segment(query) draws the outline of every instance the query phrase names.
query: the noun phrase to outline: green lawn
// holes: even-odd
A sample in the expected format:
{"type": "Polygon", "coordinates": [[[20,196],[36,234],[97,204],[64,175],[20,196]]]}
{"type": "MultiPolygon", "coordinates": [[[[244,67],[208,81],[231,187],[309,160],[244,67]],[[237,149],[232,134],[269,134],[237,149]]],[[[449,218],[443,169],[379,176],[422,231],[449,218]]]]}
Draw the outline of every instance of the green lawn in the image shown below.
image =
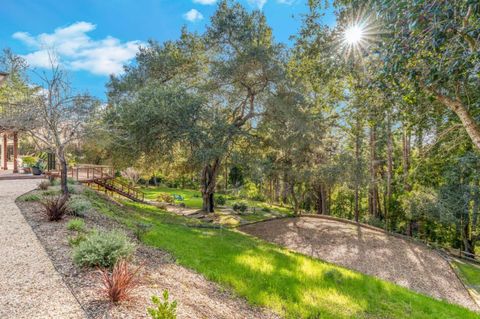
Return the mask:
{"type": "Polygon", "coordinates": [[[465,281],[466,285],[474,289],[479,293],[480,293],[480,266],[478,265],[474,265],[463,261],[455,260],[454,265],[459,271],[460,277],[465,281]]]}
{"type": "MultiPolygon", "coordinates": [[[[184,201],[176,201],[177,204],[184,203],[186,207],[202,209],[202,202],[201,193],[196,190],[174,188],[162,187],[149,187],[140,189],[146,194],[146,198],[150,200],[157,200],[160,193],[167,193],[173,195],[179,195],[183,197],[184,201]]],[[[227,200],[226,206],[232,206],[236,202],[242,201],[246,203],[249,207],[254,207],[260,210],[263,208],[267,208],[274,211],[281,213],[287,213],[291,212],[291,209],[287,207],[283,207],[276,205],[272,205],[264,202],[251,200],[237,199],[233,199],[231,196],[227,195],[216,194],[215,196],[224,196],[227,200]]]]}
{"type": "Polygon", "coordinates": [[[151,228],[140,237],[146,244],[169,251],[179,264],[197,271],[209,279],[231,289],[248,300],[252,304],[268,307],[288,318],[449,318],[480,318],[476,314],[458,306],[439,301],[384,281],[296,253],[287,250],[232,230],[222,229],[211,229],[191,227],[197,220],[187,219],[169,214],[150,206],[125,202],[126,208],[121,208],[103,199],[91,190],[86,193],[98,211],[134,228],[138,223],[149,224],[151,228]]]}

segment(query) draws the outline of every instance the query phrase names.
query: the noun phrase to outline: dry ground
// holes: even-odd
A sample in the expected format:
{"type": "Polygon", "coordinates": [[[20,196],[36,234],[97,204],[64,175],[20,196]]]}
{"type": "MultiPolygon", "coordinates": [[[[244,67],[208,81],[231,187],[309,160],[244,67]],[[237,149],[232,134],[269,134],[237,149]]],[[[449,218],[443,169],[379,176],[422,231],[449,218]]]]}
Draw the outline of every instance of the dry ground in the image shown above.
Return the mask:
{"type": "Polygon", "coordinates": [[[423,245],[412,242],[377,231],[338,221],[306,217],[274,220],[243,226],[239,229],[247,233],[284,246],[298,252],[387,280],[425,294],[459,304],[474,310],[479,309],[451,268],[447,261],[435,251],[423,245]]]}

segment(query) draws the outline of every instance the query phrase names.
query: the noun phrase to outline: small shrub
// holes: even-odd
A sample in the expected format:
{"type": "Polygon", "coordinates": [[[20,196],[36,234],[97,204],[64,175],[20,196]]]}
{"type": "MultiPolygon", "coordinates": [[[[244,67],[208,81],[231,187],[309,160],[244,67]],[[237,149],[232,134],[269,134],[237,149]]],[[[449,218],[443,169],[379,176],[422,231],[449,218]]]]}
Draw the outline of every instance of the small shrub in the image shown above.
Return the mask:
{"type": "Polygon", "coordinates": [[[75,216],[82,217],[83,217],[91,210],[92,206],[91,202],[87,199],[83,197],[79,196],[72,196],[71,200],[70,200],[68,205],[69,211],[69,213],[75,216]]]}
{"type": "Polygon", "coordinates": [[[19,197],[18,199],[19,201],[28,202],[40,201],[41,200],[40,196],[36,194],[30,193],[31,194],[26,194],[19,197]]]}
{"type": "Polygon", "coordinates": [[[81,219],[75,218],[77,219],[73,219],[68,222],[67,227],[68,230],[81,232],[85,231],[85,222],[81,219]]]}
{"type": "Polygon", "coordinates": [[[137,223],[134,232],[136,238],[140,240],[142,236],[150,230],[152,226],[152,224],[146,223],[137,223]]]}
{"type": "Polygon", "coordinates": [[[266,213],[270,213],[271,211],[271,209],[267,207],[263,207],[261,210],[266,213]]]}
{"type": "Polygon", "coordinates": [[[84,233],[80,233],[75,236],[70,236],[68,239],[68,243],[71,247],[75,247],[79,245],[82,242],[86,240],[86,236],[84,233]]]}
{"type": "Polygon", "coordinates": [[[175,200],[174,196],[170,195],[172,194],[164,193],[159,193],[158,198],[157,196],[157,201],[162,202],[168,203],[170,204],[174,204],[175,200]]]}
{"type": "Polygon", "coordinates": [[[265,196],[264,196],[261,194],[256,194],[252,196],[251,199],[255,201],[265,202],[264,201],[266,200],[265,196]]]}
{"type": "Polygon", "coordinates": [[[127,261],[122,259],[117,261],[111,272],[107,269],[101,269],[100,271],[102,279],[103,288],[102,291],[104,295],[106,295],[111,302],[116,303],[120,301],[124,301],[129,299],[132,291],[134,289],[138,286],[138,280],[137,278],[140,267],[134,270],[130,269],[127,261]]]}
{"type": "Polygon", "coordinates": [[[38,186],[39,189],[42,190],[47,190],[50,185],[51,187],[51,183],[48,181],[42,181],[38,186]]]}
{"type": "Polygon", "coordinates": [[[63,197],[61,196],[57,196],[59,197],[46,197],[44,198],[39,202],[43,205],[48,221],[58,221],[62,219],[67,212],[68,208],[67,204],[67,200],[63,197]]]}
{"type": "Polygon", "coordinates": [[[56,196],[61,194],[61,191],[57,189],[49,189],[51,190],[46,190],[42,192],[42,195],[45,196],[56,196]]]}
{"type": "Polygon", "coordinates": [[[35,157],[29,156],[24,156],[22,159],[23,165],[26,167],[30,167],[30,168],[36,164],[37,160],[35,157]]]}
{"type": "Polygon", "coordinates": [[[112,268],[119,259],[129,259],[132,255],[134,251],[134,244],[130,242],[126,235],[117,231],[105,232],[100,232],[96,231],[87,236],[86,240],[80,243],[73,251],[73,260],[77,265],[87,267],[95,267],[112,268]]]}
{"type": "Polygon", "coordinates": [[[233,204],[232,208],[236,211],[243,213],[249,208],[245,202],[237,202],[233,204]]]}
{"type": "Polygon", "coordinates": [[[164,290],[163,295],[163,301],[161,301],[159,297],[155,296],[151,297],[152,302],[155,306],[155,308],[147,308],[147,311],[151,319],[176,319],[177,317],[176,311],[177,305],[177,301],[169,302],[169,294],[167,290],[164,290]]]}
{"type": "Polygon", "coordinates": [[[223,196],[221,195],[216,198],[216,202],[217,204],[222,206],[226,204],[226,198],[223,196]]]}

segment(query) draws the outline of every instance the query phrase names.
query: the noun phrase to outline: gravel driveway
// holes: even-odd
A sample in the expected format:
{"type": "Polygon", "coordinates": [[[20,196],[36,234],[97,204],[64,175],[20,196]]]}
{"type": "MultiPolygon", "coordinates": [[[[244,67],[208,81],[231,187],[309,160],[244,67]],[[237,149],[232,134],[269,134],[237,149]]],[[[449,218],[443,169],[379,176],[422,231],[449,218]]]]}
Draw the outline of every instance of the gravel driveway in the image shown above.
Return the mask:
{"type": "Polygon", "coordinates": [[[47,254],[14,202],[15,198],[35,188],[38,184],[39,180],[1,180],[0,186],[0,318],[4,319],[11,318],[84,318],[84,313],[80,306],[55,269],[47,254]]]}
{"type": "Polygon", "coordinates": [[[454,303],[462,305],[473,310],[479,310],[445,259],[429,248],[412,242],[377,231],[358,226],[337,221],[307,217],[273,220],[240,227],[242,231],[311,256],[390,281],[402,286],[454,303]]]}

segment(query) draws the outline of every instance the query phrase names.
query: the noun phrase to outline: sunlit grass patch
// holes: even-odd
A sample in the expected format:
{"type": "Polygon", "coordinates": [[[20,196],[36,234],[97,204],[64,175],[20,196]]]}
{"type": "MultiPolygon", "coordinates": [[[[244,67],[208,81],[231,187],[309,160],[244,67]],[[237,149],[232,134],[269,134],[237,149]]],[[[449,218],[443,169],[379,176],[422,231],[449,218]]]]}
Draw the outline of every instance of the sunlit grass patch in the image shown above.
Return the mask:
{"type": "Polygon", "coordinates": [[[178,264],[190,268],[224,287],[229,288],[253,304],[268,307],[286,318],[403,318],[433,318],[437,319],[466,318],[478,318],[478,315],[459,306],[449,304],[417,293],[385,281],[299,254],[233,230],[200,228],[195,227],[200,222],[170,214],[157,208],[147,207],[137,203],[129,204],[122,208],[109,203],[95,195],[90,197],[99,211],[133,228],[139,223],[147,222],[152,225],[141,238],[146,244],[160,248],[171,253],[178,264]]]}

